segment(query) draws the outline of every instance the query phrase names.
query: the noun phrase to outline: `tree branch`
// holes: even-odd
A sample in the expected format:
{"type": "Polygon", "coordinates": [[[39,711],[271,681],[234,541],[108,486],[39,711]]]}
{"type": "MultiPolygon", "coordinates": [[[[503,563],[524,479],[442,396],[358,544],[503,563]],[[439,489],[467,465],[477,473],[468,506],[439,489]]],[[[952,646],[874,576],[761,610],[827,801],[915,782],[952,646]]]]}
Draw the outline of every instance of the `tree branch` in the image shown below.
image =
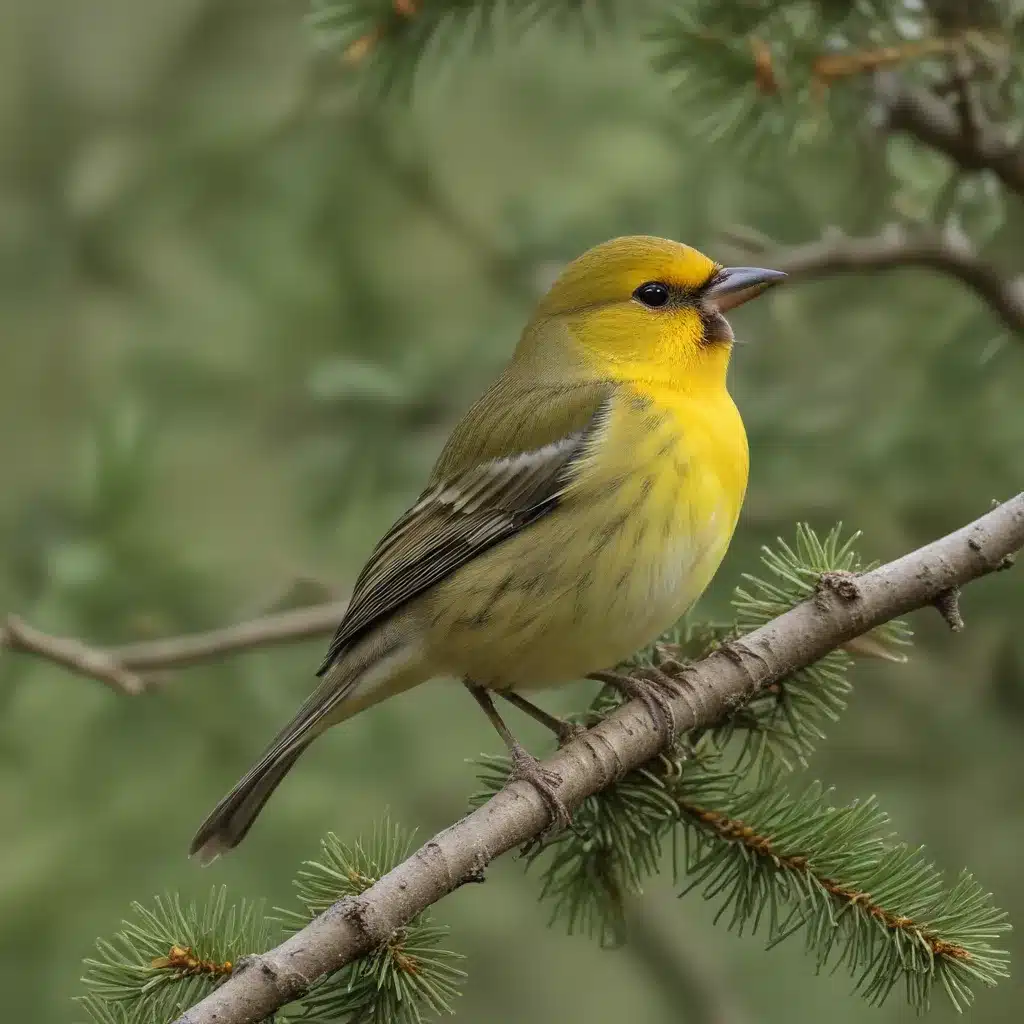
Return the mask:
{"type": "Polygon", "coordinates": [[[979,257],[965,236],[949,231],[929,234],[910,233],[901,225],[891,224],[874,236],[859,238],[847,236],[837,231],[827,232],[820,240],[791,247],[778,246],[758,233],[741,228],[732,229],[727,234],[730,241],[747,252],[767,253],[771,266],[799,279],[810,280],[845,272],[889,270],[900,267],[917,267],[931,269],[955,278],[976,292],[1011,331],[1024,336],[1024,277],[1005,280],[996,268],[979,257]]]}
{"type": "Polygon", "coordinates": [[[125,667],[111,652],[89,647],[76,639],[52,636],[30,626],[18,617],[12,615],[8,619],[5,626],[0,632],[0,648],[37,655],[77,673],[99,681],[121,694],[132,696],[142,693],[146,688],[146,682],[139,676],[125,667]]]}
{"type": "Polygon", "coordinates": [[[139,673],[189,666],[258,648],[297,642],[333,633],[344,614],[348,602],[339,600],[260,617],[216,630],[108,648],[92,648],[76,639],[53,636],[42,632],[11,615],[0,632],[0,648],[34,654],[82,675],[95,679],[126,695],[137,695],[152,687],[154,680],[145,678],[139,673]]]}
{"type": "MultiPolygon", "coordinates": [[[[1024,545],[1024,491],[967,526],[912,553],[844,583],[820,587],[815,596],[693,666],[681,667],[678,694],[671,700],[679,731],[713,724],[753,693],[812,663],[841,644],[893,618],[934,603],[942,593],[1007,565],[1007,557],[1024,545]]],[[[176,1024],[239,1024],[264,1020],[281,1006],[300,997],[312,981],[370,952],[416,915],[473,877],[496,857],[536,837],[548,823],[548,811],[539,796],[527,783],[513,782],[490,801],[440,833],[360,896],[343,899],[279,946],[243,961],[222,986],[178,1018],[176,1024]]],[[[659,726],[640,701],[631,701],[547,760],[544,767],[561,777],[557,792],[570,808],[656,755],[664,743],[659,726]]]]}
{"type": "Polygon", "coordinates": [[[977,104],[973,106],[969,123],[962,119],[957,107],[925,89],[908,86],[895,73],[885,72],[877,77],[878,94],[885,112],[886,127],[890,130],[905,132],[925,144],[945,154],[965,170],[974,171],[991,170],[1009,190],[1024,197],[1024,147],[1014,143],[984,118],[977,104]]]}

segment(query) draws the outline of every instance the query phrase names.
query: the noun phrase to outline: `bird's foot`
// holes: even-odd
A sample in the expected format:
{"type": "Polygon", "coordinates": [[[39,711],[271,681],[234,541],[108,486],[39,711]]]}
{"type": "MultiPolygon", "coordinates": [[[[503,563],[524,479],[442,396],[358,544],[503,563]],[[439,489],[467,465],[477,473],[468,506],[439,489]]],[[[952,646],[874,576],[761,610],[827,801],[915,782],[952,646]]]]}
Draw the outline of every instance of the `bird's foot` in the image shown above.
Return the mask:
{"type": "Polygon", "coordinates": [[[508,782],[526,781],[538,792],[550,814],[552,820],[539,837],[541,841],[565,830],[571,826],[571,815],[566,805],[557,792],[556,787],[563,781],[556,773],[544,768],[540,761],[517,742],[509,751],[512,764],[508,782]]]}
{"type": "Polygon", "coordinates": [[[657,670],[647,670],[639,669],[635,675],[603,672],[594,674],[592,677],[613,687],[629,699],[636,699],[642,702],[648,711],[656,727],[664,733],[667,743],[676,736],[677,726],[676,718],[671,698],[674,684],[670,677],[657,670]]]}
{"type": "Polygon", "coordinates": [[[583,725],[579,723],[560,719],[560,727],[557,732],[558,747],[560,748],[565,746],[586,732],[587,728],[583,725]]]}

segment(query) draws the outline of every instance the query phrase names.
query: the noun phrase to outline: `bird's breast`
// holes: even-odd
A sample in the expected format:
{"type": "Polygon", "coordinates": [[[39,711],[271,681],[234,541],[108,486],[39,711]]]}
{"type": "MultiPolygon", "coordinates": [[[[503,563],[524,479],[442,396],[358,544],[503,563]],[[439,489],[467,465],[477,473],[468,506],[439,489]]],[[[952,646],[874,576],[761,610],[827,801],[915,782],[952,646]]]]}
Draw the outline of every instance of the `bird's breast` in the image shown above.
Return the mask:
{"type": "Polygon", "coordinates": [[[570,680],[619,663],[676,623],[706,588],[729,545],[746,482],[746,446],[731,454],[710,440],[713,427],[705,415],[688,416],[645,395],[620,394],[600,430],[592,437],[557,508],[460,571],[434,603],[433,636],[451,669],[497,687],[529,688],[570,680]]]}

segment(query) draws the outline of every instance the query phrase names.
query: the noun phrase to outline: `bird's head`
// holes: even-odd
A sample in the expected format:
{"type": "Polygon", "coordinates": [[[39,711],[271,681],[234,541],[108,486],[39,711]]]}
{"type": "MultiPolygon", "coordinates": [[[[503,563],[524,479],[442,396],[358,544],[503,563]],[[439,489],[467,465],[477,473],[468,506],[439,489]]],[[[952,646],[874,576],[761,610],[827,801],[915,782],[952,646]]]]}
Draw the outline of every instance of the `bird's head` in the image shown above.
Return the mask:
{"type": "Polygon", "coordinates": [[[539,305],[533,326],[557,322],[586,359],[612,377],[698,387],[723,385],[734,335],[723,314],[754,297],[786,276],[780,272],[750,267],[726,268],[685,244],[650,236],[631,236],[614,239],[593,247],[566,267],[539,305]]]}

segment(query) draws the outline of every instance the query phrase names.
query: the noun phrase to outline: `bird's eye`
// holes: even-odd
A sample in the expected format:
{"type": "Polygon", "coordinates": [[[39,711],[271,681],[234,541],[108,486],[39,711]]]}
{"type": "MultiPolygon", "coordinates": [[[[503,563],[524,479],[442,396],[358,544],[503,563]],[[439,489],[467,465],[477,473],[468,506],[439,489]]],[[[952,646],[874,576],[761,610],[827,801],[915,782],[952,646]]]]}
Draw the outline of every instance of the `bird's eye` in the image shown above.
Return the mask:
{"type": "Polygon", "coordinates": [[[663,306],[669,299],[669,288],[661,282],[647,282],[637,287],[633,294],[636,299],[648,307],[655,308],[663,306]]]}

